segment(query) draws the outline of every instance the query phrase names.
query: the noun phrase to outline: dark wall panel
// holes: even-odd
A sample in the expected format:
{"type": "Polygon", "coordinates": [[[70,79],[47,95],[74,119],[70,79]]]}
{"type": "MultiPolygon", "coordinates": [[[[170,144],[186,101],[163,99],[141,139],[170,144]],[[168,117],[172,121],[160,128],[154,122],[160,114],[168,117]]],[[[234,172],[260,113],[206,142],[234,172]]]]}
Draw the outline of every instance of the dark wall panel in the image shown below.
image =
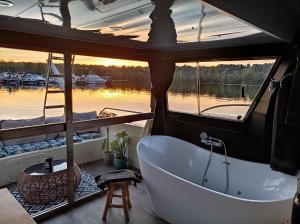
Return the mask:
{"type": "MultiPolygon", "coordinates": [[[[249,135],[244,131],[240,129],[233,124],[231,125],[234,130],[225,127],[224,124],[218,125],[215,124],[210,126],[201,122],[188,122],[184,121],[184,115],[174,114],[173,113],[168,115],[168,118],[166,122],[166,133],[171,136],[185,140],[194,144],[208,148],[208,146],[202,145],[200,138],[200,133],[204,131],[210,136],[218,138],[224,141],[226,145],[228,155],[236,158],[264,163],[268,163],[270,159],[270,156],[264,153],[263,146],[261,138],[249,135]]],[[[218,152],[217,147],[214,151],[218,152]]],[[[223,154],[223,150],[219,152],[223,154]]]]}

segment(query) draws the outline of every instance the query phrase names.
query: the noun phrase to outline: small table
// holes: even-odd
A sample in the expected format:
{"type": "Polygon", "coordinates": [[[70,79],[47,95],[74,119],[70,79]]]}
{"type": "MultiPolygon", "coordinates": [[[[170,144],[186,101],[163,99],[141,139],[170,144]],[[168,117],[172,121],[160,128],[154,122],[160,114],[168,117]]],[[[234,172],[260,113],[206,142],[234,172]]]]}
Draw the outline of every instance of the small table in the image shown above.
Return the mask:
{"type": "MultiPolygon", "coordinates": [[[[20,176],[18,180],[17,187],[19,192],[28,204],[36,204],[43,205],[48,204],[53,201],[66,197],[68,193],[67,172],[67,160],[53,160],[53,173],[47,170],[44,163],[40,163],[29,167],[24,170],[20,176]]],[[[74,163],[74,193],[81,180],[80,171],[79,167],[74,163]]]]}

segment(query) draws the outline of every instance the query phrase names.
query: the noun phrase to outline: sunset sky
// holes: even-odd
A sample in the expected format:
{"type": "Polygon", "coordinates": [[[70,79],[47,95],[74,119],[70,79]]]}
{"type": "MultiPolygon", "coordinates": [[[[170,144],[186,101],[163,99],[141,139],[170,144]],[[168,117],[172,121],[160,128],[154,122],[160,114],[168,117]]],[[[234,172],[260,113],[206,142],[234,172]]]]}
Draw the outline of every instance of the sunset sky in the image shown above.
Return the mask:
{"type": "MultiPolygon", "coordinates": [[[[0,48],[0,60],[18,62],[41,62],[45,63],[48,57],[48,52],[29,51],[25,50],[20,50],[4,48],[0,48]]],[[[97,65],[112,66],[110,65],[117,66],[148,66],[148,62],[139,61],[135,61],[115,59],[99,57],[77,56],[75,58],[75,64],[88,64],[97,65]]],[[[200,65],[205,66],[215,66],[219,64],[252,64],[273,63],[274,59],[268,60],[250,60],[252,61],[245,60],[241,61],[237,61],[215,62],[217,61],[209,62],[201,62],[200,65]]],[[[188,64],[194,67],[195,63],[193,62],[191,63],[180,63],[177,65],[181,65],[188,64]]]]}
{"type": "MultiPolygon", "coordinates": [[[[0,60],[18,62],[41,62],[45,63],[48,57],[48,53],[35,51],[19,50],[4,48],[0,48],[0,60]]],[[[131,66],[148,66],[148,62],[137,61],[121,60],[117,59],[105,58],[96,57],[80,56],[76,56],[75,59],[75,63],[78,64],[91,64],[108,66],[112,65],[117,66],[124,66],[122,65],[131,66]]]]}

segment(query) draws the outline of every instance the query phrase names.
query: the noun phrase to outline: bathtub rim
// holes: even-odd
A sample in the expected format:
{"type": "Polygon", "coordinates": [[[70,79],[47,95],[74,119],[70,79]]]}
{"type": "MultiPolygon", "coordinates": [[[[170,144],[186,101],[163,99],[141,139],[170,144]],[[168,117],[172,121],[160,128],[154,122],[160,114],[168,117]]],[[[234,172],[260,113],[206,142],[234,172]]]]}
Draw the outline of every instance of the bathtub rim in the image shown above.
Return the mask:
{"type": "MultiPolygon", "coordinates": [[[[175,175],[165,170],[158,166],[157,166],[144,157],[140,157],[140,146],[142,143],[142,141],[148,138],[153,137],[165,137],[182,141],[185,143],[201,148],[201,147],[194,144],[181,139],[170,136],[164,135],[153,135],[151,136],[146,136],[139,140],[139,141],[136,147],[137,149],[138,159],[141,159],[148,163],[151,166],[165,173],[186,183],[192,184],[193,186],[198,187],[202,189],[210,191],[212,193],[216,193],[222,196],[223,196],[236,200],[245,201],[243,202],[262,203],[269,203],[280,202],[289,201],[293,199],[294,195],[293,194],[291,198],[281,199],[283,200],[277,199],[267,200],[263,200],[249,199],[238,197],[220,192],[194,183],[181,177],[175,175]]],[[[259,165],[266,165],[266,164],[255,162],[239,159],[227,156],[230,158],[245,162],[252,163],[259,165]]],[[[284,175],[295,177],[290,175],[282,173],[284,175]]],[[[275,171],[271,170],[274,172],[278,172],[279,171],[275,171]]]]}

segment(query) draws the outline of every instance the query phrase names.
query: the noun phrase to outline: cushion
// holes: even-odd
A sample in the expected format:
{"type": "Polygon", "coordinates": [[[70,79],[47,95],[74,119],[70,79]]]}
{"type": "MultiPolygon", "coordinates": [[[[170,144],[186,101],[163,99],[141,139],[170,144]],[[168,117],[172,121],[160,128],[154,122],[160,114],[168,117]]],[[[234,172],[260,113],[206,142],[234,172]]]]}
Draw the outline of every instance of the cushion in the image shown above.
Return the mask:
{"type": "Polygon", "coordinates": [[[4,149],[0,148],[0,158],[6,157],[8,155],[6,151],[4,149]]]}
{"type": "Polygon", "coordinates": [[[55,139],[55,140],[61,144],[61,145],[65,145],[66,143],[66,137],[63,137],[61,136],[55,139]]]}
{"type": "Polygon", "coordinates": [[[25,143],[27,144],[23,144],[22,147],[24,150],[25,151],[27,152],[36,151],[38,150],[38,147],[35,145],[31,143],[25,143]]]}
{"type": "Polygon", "coordinates": [[[35,149],[36,147],[36,150],[42,150],[51,148],[51,146],[47,141],[44,141],[40,142],[32,143],[32,145],[35,149]]]}
{"type": "Polygon", "coordinates": [[[134,185],[136,185],[136,183],[141,183],[142,177],[142,176],[135,172],[127,169],[123,169],[121,170],[109,171],[95,177],[95,181],[98,187],[103,190],[109,185],[107,184],[119,182],[126,181],[134,182],[134,185]]]}
{"type": "Polygon", "coordinates": [[[53,139],[54,140],[49,140],[41,142],[31,143],[29,143],[22,145],[23,149],[27,152],[41,150],[57,147],[61,146],[62,144],[62,143],[58,141],[53,139]]]}
{"type": "MultiPolygon", "coordinates": [[[[88,120],[97,119],[97,112],[95,111],[91,111],[93,112],[76,113],[73,113],[73,121],[83,121],[88,120]]],[[[94,128],[81,130],[76,131],[76,133],[81,134],[79,133],[96,132],[100,132],[100,127],[98,127],[94,128]]]]}
{"type": "Polygon", "coordinates": [[[92,111],[92,112],[74,113],[73,114],[73,120],[76,121],[81,121],[88,120],[97,119],[97,113],[96,111],[92,111]]]}
{"type": "Polygon", "coordinates": [[[10,146],[5,146],[4,149],[7,153],[7,155],[15,155],[24,153],[26,151],[19,145],[12,145],[10,146]]]}
{"type": "Polygon", "coordinates": [[[82,138],[76,135],[73,135],[73,142],[82,142],[82,138]]]}
{"type": "MultiPolygon", "coordinates": [[[[63,145],[67,144],[66,143],[66,137],[63,137],[61,136],[55,139],[55,140],[59,142],[63,145]]],[[[73,142],[82,142],[82,138],[78,137],[80,136],[74,135],[73,136],[73,142]]]]}
{"type": "Polygon", "coordinates": [[[47,140],[47,141],[50,145],[51,148],[58,147],[64,144],[62,144],[62,143],[54,139],[50,140],[47,140]]]}
{"type": "Polygon", "coordinates": [[[92,132],[94,133],[89,133],[79,134],[79,137],[85,140],[90,139],[100,138],[101,136],[101,134],[96,132],[92,132]]]}
{"type": "MultiPolygon", "coordinates": [[[[64,122],[65,120],[64,116],[60,116],[56,117],[46,117],[44,122],[46,123],[44,124],[48,124],[59,123],[64,122]]],[[[61,132],[59,133],[55,133],[47,134],[46,137],[47,140],[53,139],[57,137],[58,136],[65,136],[65,132],[61,132]]]]}
{"type": "MultiPolygon", "coordinates": [[[[31,126],[40,125],[44,124],[44,120],[43,117],[39,117],[39,118],[30,119],[10,120],[3,120],[1,123],[1,129],[8,129],[22,127],[31,126]]],[[[4,143],[5,146],[15,145],[29,143],[43,141],[47,138],[46,137],[45,135],[40,135],[36,136],[33,136],[15,139],[5,140],[4,143]]]]}

